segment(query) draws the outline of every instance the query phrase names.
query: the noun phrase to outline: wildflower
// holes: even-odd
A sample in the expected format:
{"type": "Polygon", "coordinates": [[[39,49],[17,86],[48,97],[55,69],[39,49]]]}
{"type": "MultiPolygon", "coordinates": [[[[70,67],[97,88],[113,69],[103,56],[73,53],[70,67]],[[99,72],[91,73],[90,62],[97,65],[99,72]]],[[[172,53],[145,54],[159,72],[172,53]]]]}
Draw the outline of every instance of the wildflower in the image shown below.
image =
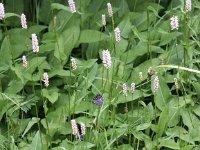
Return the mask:
{"type": "Polygon", "coordinates": [[[177,78],[174,78],[175,86],[176,90],[180,89],[179,88],[179,86],[177,78]]]}
{"type": "Polygon", "coordinates": [[[128,107],[126,103],[126,106],[124,108],[124,112],[127,113],[128,113],[128,107]]]}
{"type": "Polygon", "coordinates": [[[21,17],[21,25],[23,29],[27,29],[27,26],[26,17],[22,12],[21,17]]]}
{"type": "Polygon", "coordinates": [[[106,69],[110,69],[111,67],[111,63],[112,65],[110,53],[108,50],[103,50],[102,54],[103,53],[102,59],[103,57],[103,63],[106,69]]]}
{"type": "Polygon", "coordinates": [[[102,106],[103,102],[104,102],[103,97],[99,94],[97,94],[94,99],[95,99],[95,101],[96,105],[101,106],[102,106]]]}
{"type": "Polygon", "coordinates": [[[86,128],[84,123],[82,123],[80,124],[81,130],[81,135],[85,135],[86,133],[86,128]]]}
{"type": "Polygon", "coordinates": [[[111,18],[113,15],[112,5],[109,3],[107,3],[108,13],[111,18]]]}
{"type": "Polygon", "coordinates": [[[27,60],[25,55],[22,56],[22,61],[23,65],[22,63],[23,67],[27,68],[28,65],[27,60]]]}
{"type": "Polygon", "coordinates": [[[32,34],[32,48],[33,52],[37,53],[38,52],[39,52],[38,40],[36,34],[32,34]]]}
{"type": "Polygon", "coordinates": [[[76,12],[76,8],[74,0],[68,0],[68,2],[70,9],[71,13],[75,13],[76,12]]]}
{"type": "Polygon", "coordinates": [[[71,62],[72,70],[76,70],[77,68],[77,64],[75,59],[73,58],[71,58],[71,62]]]}
{"type": "Polygon", "coordinates": [[[154,81],[154,92],[157,93],[159,88],[159,81],[158,76],[155,76],[154,81]]]}
{"type": "Polygon", "coordinates": [[[74,135],[78,135],[79,133],[77,125],[75,120],[73,118],[71,121],[72,131],[73,136],[74,135]]]}
{"type": "Polygon", "coordinates": [[[115,30],[115,36],[116,42],[119,42],[121,39],[121,34],[120,36],[121,33],[119,28],[117,28],[119,27],[115,28],[114,32],[115,30]]]}
{"type": "Polygon", "coordinates": [[[171,29],[171,30],[175,30],[174,29],[178,30],[179,25],[178,22],[178,17],[176,16],[174,16],[170,18],[171,23],[170,21],[171,29]]]}
{"type": "Polygon", "coordinates": [[[141,72],[139,72],[139,77],[142,82],[143,79],[143,73],[141,72]]]}
{"type": "Polygon", "coordinates": [[[2,21],[5,16],[4,6],[3,3],[0,3],[0,21],[1,19],[2,21]]]}
{"type": "Polygon", "coordinates": [[[131,84],[131,93],[133,94],[135,91],[135,83],[133,81],[131,84]]]}
{"type": "Polygon", "coordinates": [[[49,85],[49,78],[47,73],[46,71],[43,75],[43,81],[45,86],[48,87],[49,85]]]}
{"type": "Polygon", "coordinates": [[[191,11],[192,7],[192,3],[191,0],[186,0],[186,6],[185,4],[186,12],[187,12],[191,11]]]}
{"type": "Polygon", "coordinates": [[[154,74],[154,70],[153,67],[149,67],[148,70],[148,75],[151,76],[154,74]]]}
{"type": "Polygon", "coordinates": [[[106,26],[106,19],[105,14],[102,14],[102,25],[105,26],[106,26]]]}
{"type": "Polygon", "coordinates": [[[127,88],[126,83],[123,83],[122,87],[123,95],[126,96],[127,96],[127,88]]]}

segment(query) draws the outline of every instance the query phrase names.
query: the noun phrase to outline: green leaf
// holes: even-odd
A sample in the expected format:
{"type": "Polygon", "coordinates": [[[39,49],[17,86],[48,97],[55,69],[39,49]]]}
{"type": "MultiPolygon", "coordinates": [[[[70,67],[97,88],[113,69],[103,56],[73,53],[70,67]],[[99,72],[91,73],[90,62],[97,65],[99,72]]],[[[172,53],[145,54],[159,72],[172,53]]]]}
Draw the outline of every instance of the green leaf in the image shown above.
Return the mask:
{"type": "Polygon", "coordinates": [[[70,55],[72,50],[75,46],[78,40],[80,32],[80,28],[77,26],[73,26],[73,27],[66,29],[68,30],[63,31],[63,33],[59,36],[58,37],[56,44],[55,42],[55,47],[54,56],[60,60],[62,62],[67,61],[69,56],[70,55]]]}
{"type": "Polygon", "coordinates": [[[11,17],[15,17],[13,16],[18,17],[20,18],[20,15],[13,13],[6,13],[5,15],[5,19],[11,17]]]}
{"type": "Polygon", "coordinates": [[[25,130],[22,135],[22,137],[24,137],[26,133],[30,130],[33,125],[39,122],[40,119],[35,117],[33,117],[29,122],[25,130]]]}
{"type": "Polygon", "coordinates": [[[30,146],[30,150],[42,150],[42,145],[40,135],[38,130],[37,133],[36,133],[30,146]]]}
{"type": "Polygon", "coordinates": [[[160,138],[163,134],[165,130],[165,128],[167,124],[168,120],[169,108],[170,107],[166,106],[163,111],[162,111],[160,116],[159,119],[157,129],[157,138],[160,138]]]}
{"type": "Polygon", "coordinates": [[[178,142],[177,144],[174,140],[170,139],[163,139],[165,140],[161,140],[160,144],[158,145],[159,149],[162,147],[166,147],[172,149],[180,149],[180,146],[178,142]]]}
{"type": "Polygon", "coordinates": [[[54,10],[55,9],[60,10],[61,9],[66,11],[71,12],[69,7],[58,3],[52,3],[51,5],[51,9],[54,10]]]}
{"type": "MultiPolygon", "coordinates": [[[[171,94],[169,88],[166,83],[163,77],[161,76],[159,76],[159,87],[158,92],[157,92],[154,100],[155,102],[157,107],[161,110],[163,110],[163,108],[168,104],[170,97],[171,99],[171,94]]],[[[151,88],[153,94],[154,92],[154,87],[153,85],[154,77],[152,77],[151,88]]]]}
{"type": "Polygon", "coordinates": [[[137,126],[136,129],[137,131],[144,130],[150,127],[151,123],[151,122],[147,123],[144,123],[137,126]]]}
{"type": "Polygon", "coordinates": [[[44,89],[42,89],[42,95],[48,99],[52,104],[55,103],[58,99],[58,94],[59,96],[58,91],[58,89],[54,89],[56,88],[52,89],[48,89],[50,90],[44,89]]]}
{"type": "Polygon", "coordinates": [[[89,43],[96,42],[104,40],[108,37],[107,35],[101,32],[94,30],[84,30],[82,31],[81,32],[79,42],[80,43],[89,43]]]}
{"type": "Polygon", "coordinates": [[[193,83],[193,85],[196,91],[199,98],[200,98],[200,84],[198,83],[193,83]]]}

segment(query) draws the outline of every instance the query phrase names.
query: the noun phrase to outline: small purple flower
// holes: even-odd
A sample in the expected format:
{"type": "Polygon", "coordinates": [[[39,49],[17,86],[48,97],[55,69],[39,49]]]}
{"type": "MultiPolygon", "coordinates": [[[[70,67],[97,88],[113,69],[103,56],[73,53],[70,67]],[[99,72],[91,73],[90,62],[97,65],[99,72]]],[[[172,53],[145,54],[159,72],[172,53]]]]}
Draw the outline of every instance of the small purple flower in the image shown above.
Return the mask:
{"type": "Polygon", "coordinates": [[[102,106],[104,101],[103,97],[99,94],[97,94],[94,99],[96,104],[96,105],[101,106],[102,106]]]}

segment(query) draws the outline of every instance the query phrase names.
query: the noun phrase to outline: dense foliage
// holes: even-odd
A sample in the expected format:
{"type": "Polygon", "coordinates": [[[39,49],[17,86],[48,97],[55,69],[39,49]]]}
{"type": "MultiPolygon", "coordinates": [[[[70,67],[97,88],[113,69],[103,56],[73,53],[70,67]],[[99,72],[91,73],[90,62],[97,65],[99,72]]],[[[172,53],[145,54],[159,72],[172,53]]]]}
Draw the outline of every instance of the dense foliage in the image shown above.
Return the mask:
{"type": "Polygon", "coordinates": [[[3,1],[6,16],[2,15],[2,10],[0,5],[0,17],[1,21],[0,40],[0,149],[23,150],[44,150],[49,149],[58,150],[85,149],[102,150],[106,149],[121,150],[143,149],[150,150],[163,149],[198,150],[200,142],[200,70],[200,4],[199,0],[193,0],[190,8],[187,0],[77,0],[73,1],[59,0],[7,0],[3,1]],[[107,11],[107,3],[111,3],[112,13],[107,11]],[[105,19],[102,25],[102,17],[104,13],[105,19]],[[27,21],[27,29],[25,20],[21,21],[21,17],[27,21]],[[25,16],[21,16],[22,12],[25,16]]]}

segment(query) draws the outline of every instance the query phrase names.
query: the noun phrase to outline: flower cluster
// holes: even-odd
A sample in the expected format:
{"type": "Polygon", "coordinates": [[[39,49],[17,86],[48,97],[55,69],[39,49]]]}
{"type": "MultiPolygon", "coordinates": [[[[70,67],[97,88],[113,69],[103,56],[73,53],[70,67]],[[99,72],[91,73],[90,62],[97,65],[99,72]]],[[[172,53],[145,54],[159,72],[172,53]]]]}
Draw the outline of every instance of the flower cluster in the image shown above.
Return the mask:
{"type": "Polygon", "coordinates": [[[106,19],[105,14],[102,14],[102,25],[105,26],[106,26],[106,19]]]}
{"type": "Polygon", "coordinates": [[[157,93],[159,88],[159,80],[158,76],[155,76],[154,81],[154,92],[157,93]]]}
{"type": "Polygon", "coordinates": [[[131,93],[133,94],[135,91],[135,83],[133,81],[131,84],[131,93]]]}
{"type": "Polygon", "coordinates": [[[111,67],[111,63],[112,65],[110,53],[108,50],[103,50],[102,54],[103,62],[104,65],[106,69],[110,69],[111,67]]]}
{"type": "Polygon", "coordinates": [[[68,0],[68,2],[70,9],[71,13],[75,13],[76,12],[76,8],[74,0],[68,0]]]}
{"type": "Polygon", "coordinates": [[[126,96],[127,96],[127,87],[126,83],[123,83],[122,87],[123,95],[126,96]]]}
{"type": "Polygon", "coordinates": [[[25,55],[23,55],[22,58],[22,63],[23,67],[27,68],[28,65],[27,60],[25,55]]]}
{"type": "Polygon", "coordinates": [[[112,5],[109,3],[107,3],[107,7],[109,16],[112,17],[113,15],[112,5]]]}
{"type": "Polygon", "coordinates": [[[143,73],[141,72],[139,72],[139,77],[142,82],[143,79],[143,73]]]}
{"type": "Polygon", "coordinates": [[[78,134],[79,136],[79,133],[77,125],[75,120],[73,120],[75,119],[71,120],[72,134],[77,136],[78,134]]]}
{"type": "Polygon", "coordinates": [[[179,86],[177,78],[174,78],[174,80],[175,84],[174,82],[176,90],[180,89],[179,88],[179,86]]]}
{"type": "Polygon", "coordinates": [[[81,135],[85,135],[86,133],[86,128],[84,123],[82,123],[80,124],[81,130],[81,135]]]}
{"type": "Polygon", "coordinates": [[[45,86],[48,87],[49,85],[49,78],[47,73],[46,71],[43,75],[43,81],[45,86]]]}
{"type": "Polygon", "coordinates": [[[71,64],[72,70],[76,70],[77,68],[77,64],[75,58],[71,58],[71,64]]]}
{"type": "Polygon", "coordinates": [[[1,2],[0,5],[0,20],[4,20],[3,19],[5,16],[4,6],[1,2]]]}
{"type": "Polygon", "coordinates": [[[96,105],[101,106],[103,105],[104,100],[102,96],[103,95],[97,94],[94,99],[96,104],[96,105]]]}
{"type": "Polygon", "coordinates": [[[179,27],[178,18],[177,16],[174,16],[170,18],[171,23],[170,21],[171,29],[172,30],[176,30],[174,29],[178,30],[179,27]]]}
{"type": "Polygon", "coordinates": [[[119,27],[115,28],[114,33],[115,31],[115,38],[116,42],[119,42],[121,39],[121,33],[119,28],[117,28],[119,27]]]}
{"type": "Polygon", "coordinates": [[[26,17],[22,12],[21,17],[21,25],[23,29],[27,29],[27,26],[26,17]]]}
{"type": "Polygon", "coordinates": [[[36,34],[32,34],[32,48],[33,52],[37,53],[38,51],[39,53],[39,49],[38,40],[36,34]]]}
{"type": "Polygon", "coordinates": [[[192,4],[191,0],[186,0],[186,7],[185,5],[186,9],[186,12],[188,12],[192,10],[192,4]]]}

